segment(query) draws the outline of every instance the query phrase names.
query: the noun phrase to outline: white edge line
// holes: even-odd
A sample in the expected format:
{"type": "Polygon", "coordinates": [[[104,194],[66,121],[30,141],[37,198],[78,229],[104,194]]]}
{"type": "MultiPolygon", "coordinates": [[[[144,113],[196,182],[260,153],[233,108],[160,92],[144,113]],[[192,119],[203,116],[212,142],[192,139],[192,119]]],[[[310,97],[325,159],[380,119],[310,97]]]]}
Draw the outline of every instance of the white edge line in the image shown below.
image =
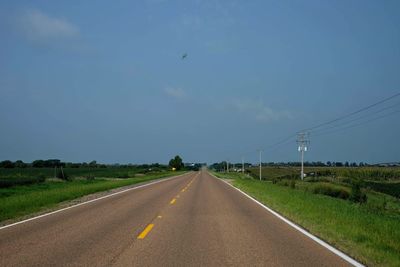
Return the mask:
{"type": "Polygon", "coordinates": [[[235,189],[247,197],[252,200],[265,209],[286,223],[292,227],[308,237],[327,249],[343,259],[354,266],[360,267],[364,267],[364,265],[347,255],[335,248],[319,238],[313,235],[309,232],[297,225],[265,205],[246,193],[227,182],[223,180],[222,180],[211,173],[208,173],[212,176],[217,179],[221,181],[235,189]]]}
{"type": "Polygon", "coordinates": [[[190,172],[168,178],[158,178],[162,180],[155,181],[124,190],[107,195],[74,205],[64,208],[47,213],[27,219],[0,227],[0,230],[14,226],[28,222],[34,220],[51,215],[57,213],[70,209],[87,204],[103,199],[110,197],[130,191],[145,187],[162,182],[177,178],[192,173],[190,172]]]}

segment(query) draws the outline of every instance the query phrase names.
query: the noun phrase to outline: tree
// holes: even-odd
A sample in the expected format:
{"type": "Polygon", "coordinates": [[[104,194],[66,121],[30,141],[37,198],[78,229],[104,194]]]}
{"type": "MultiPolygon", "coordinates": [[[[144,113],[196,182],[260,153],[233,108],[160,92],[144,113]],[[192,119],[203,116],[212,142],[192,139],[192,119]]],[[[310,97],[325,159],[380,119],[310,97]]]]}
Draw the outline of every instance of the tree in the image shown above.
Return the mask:
{"type": "Polygon", "coordinates": [[[15,166],[13,162],[9,160],[5,160],[1,162],[0,163],[0,167],[5,168],[14,168],[15,166]]]}
{"type": "Polygon", "coordinates": [[[335,162],[335,166],[338,167],[343,167],[344,166],[342,162],[335,162]]]}
{"type": "Polygon", "coordinates": [[[180,156],[178,155],[177,154],[174,158],[169,161],[169,166],[172,168],[176,168],[174,169],[179,170],[183,168],[184,166],[183,162],[180,156]]]}
{"type": "Polygon", "coordinates": [[[21,160],[18,160],[14,163],[16,168],[26,168],[27,166],[28,165],[21,160]]]}
{"type": "Polygon", "coordinates": [[[91,167],[97,167],[97,161],[94,160],[90,162],[89,165],[91,167]]]}
{"type": "Polygon", "coordinates": [[[330,167],[331,165],[332,167],[332,163],[329,161],[327,161],[326,165],[330,167]]]}
{"type": "Polygon", "coordinates": [[[44,161],[42,160],[36,160],[32,162],[32,167],[36,167],[34,168],[38,167],[36,168],[44,167],[44,161]]]}

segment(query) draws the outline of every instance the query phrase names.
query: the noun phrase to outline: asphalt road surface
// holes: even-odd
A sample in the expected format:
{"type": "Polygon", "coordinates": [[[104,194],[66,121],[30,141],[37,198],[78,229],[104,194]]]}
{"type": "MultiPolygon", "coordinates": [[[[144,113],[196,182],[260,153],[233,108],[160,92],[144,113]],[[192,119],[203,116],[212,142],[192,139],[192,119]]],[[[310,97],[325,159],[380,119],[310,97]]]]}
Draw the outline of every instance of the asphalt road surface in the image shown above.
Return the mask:
{"type": "Polygon", "coordinates": [[[24,223],[0,230],[0,266],[349,266],[347,262],[283,222],[232,187],[203,171],[189,173],[185,175],[107,198],[24,223]]]}

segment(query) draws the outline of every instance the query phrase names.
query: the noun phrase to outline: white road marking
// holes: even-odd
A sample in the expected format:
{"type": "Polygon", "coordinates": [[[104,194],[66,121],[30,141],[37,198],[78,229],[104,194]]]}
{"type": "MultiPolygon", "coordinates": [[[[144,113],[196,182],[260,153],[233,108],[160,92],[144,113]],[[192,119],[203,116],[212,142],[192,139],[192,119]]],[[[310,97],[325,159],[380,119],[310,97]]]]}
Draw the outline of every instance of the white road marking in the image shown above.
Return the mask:
{"type": "Polygon", "coordinates": [[[24,223],[41,218],[57,213],[70,209],[87,204],[103,199],[120,194],[133,190],[134,190],[152,185],[162,182],[163,182],[180,177],[186,175],[190,174],[191,172],[190,173],[186,173],[176,176],[171,177],[156,181],[141,185],[114,193],[104,196],[91,200],[74,205],[54,211],[44,214],[31,218],[25,220],[10,224],[0,227],[0,230],[24,223]]]}
{"type": "Polygon", "coordinates": [[[219,180],[230,186],[244,195],[277,217],[292,227],[308,237],[327,249],[343,259],[354,266],[359,267],[364,267],[364,265],[347,255],[335,248],[319,238],[313,235],[307,231],[276,212],[246,193],[227,182],[218,178],[212,174],[208,173],[212,176],[218,180],[219,180]]]}

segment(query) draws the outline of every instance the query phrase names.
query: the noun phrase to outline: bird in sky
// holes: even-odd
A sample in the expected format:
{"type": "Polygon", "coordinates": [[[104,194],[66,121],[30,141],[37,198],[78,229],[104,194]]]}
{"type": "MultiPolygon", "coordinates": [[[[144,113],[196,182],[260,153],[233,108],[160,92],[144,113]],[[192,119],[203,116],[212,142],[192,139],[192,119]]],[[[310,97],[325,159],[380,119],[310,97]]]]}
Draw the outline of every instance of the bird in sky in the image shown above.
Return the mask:
{"type": "Polygon", "coordinates": [[[184,53],[182,56],[182,60],[186,58],[187,57],[187,53],[184,53]]]}

